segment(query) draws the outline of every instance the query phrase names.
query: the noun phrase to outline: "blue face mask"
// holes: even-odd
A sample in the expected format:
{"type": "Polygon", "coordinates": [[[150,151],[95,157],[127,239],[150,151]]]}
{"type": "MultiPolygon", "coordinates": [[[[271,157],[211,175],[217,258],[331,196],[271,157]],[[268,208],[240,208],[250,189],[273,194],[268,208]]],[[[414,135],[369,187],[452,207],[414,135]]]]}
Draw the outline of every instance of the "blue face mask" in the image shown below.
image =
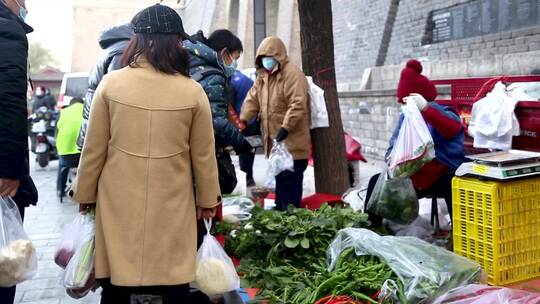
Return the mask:
{"type": "Polygon", "coordinates": [[[229,77],[233,76],[236,71],[238,67],[238,63],[237,60],[234,59],[230,53],[229,54],[230,58],[233,60],[231,64],[228,64],[223,61],[224,71],[224,72],[227,77],[229,77]]]}
{"type": "Polygon", "coordinates": [[[277,60],[273,57],[263,57],[262,60],[262,64],[264,68],[268,71],[273,71],[277,63],[277,60]]]}
{"type": "Polygon", "coordinates": [[[23,21],[25,21],[27,14],[27,10],[23,7],[21,6],[17,0],[15,0],[15,1],[19,7],[19,15],[18,17],[23,21]]]}
{"type": "Polygon", "coordinates": [[[227,77],[229,77],[233,76],[237,69],[238,63],[237,65],[237,61],[233,61],[230,65],[224,64],[224,72],[227,77]]]}

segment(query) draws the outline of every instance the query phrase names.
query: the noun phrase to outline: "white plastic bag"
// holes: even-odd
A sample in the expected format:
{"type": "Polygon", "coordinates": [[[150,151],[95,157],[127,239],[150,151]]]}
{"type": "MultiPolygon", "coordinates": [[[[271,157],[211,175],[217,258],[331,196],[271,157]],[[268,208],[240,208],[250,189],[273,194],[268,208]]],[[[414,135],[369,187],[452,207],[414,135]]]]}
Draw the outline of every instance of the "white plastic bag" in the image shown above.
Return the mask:
{"type": "Polygon", "coordinates": [[[62,268],[65,269],[73,256],[78,245],[84,224],[89,219],[84,215],[78,214],[75,218],[70,224],[66,225],[63,232],[60,240],[56,248],[54,258],[55,263],[62,268]]]}
{"type": "Polygon", "coordinates": [[[526,304],[536,304],[540,303],[540,293],[534,293],[522,290],[518,290],[493,286],[474,284],[473,284],[457,288],[436,299],[432,304],[526,304]]]}
{"type": "Polygon", "coordinates": [[[11,287],[17,284],[30,279],[37,273],[37,260],[36,251],[32,243],[24,230],[22,220],[16,203],[9,197],[0,197],[0,287],[11,287]]]}
{"type": "Polygon", "coordinates": [[[63,286],[67,289],[74,289],[89,288],[88,291],[94,286],[87,287],[93,282],[92,274],[94,273],[95,253],[95,218],[93,212],[89,212],[83,216],[83,224],[80,231],[79,238],[75,252],[73,256],[70,260],[65,270],[62,280],[63,286]]]}
{"type": "Polygon", "coordinates": [[[395,141],[391,152],[389,156],[389,171],[391,177],[410,177],[419,170],[426,163],[430,162],[435,156],[434,142],[426,123],[416,105],[411,101],[402,106],[403,120],[397,137],[395,141]]]}
{"type": "Polygon", "coordinates": [[[352,188],[348,190],[342,195],[342,201],[348,204],[354,211],[364,213],[365,205],[365,197],[367,190],[367,188],[358,189],[354,188],[352,188]]]}
{"type": "Polygon", "coordinates": [[[284,171],[289,171],[294,172],[294,160],[292,154],[290,154],[284,142],[278,142],[275,140],[269,156],[268,161],[268,170],[266,186],[272,188],[275,182],[275,177],[284,171]]]}
{"type": "Polygon", "coordinates": [[[509,150],[512,146],[512,136],[519,136],[520,130],[519,123],[514,112],[518,100],[510,96],[506,91],[506,87],[502,82],[498,82],[490,93],[485,97],[474,104],[472,109],[471,118],[468,131],[474,139],[474,148],[485,148],[493,150],[509,150]]]}
{"type": "Polygon", "coordinates": [[[313,82],[312,77],[307,77],[308,83],[310,87],[308,92],[310,97],[311,123],[311,129],[320,128],[325,128],[329,127],[329,121],[327,109],[324,94],[324,90],[322,89],[313,82]]]}
{"type": "Polygon", "coordinates": [[[212,296],[220,295],[240,288],[240,280],[232,261],[223,249],[220,243],[209,233],[212,225],[212,220],[205,220],[205,225],[208,233],[204,236],[203,242],[198,252],[196,270],[196,280],[194,286],[207,295],[212,296]]]}

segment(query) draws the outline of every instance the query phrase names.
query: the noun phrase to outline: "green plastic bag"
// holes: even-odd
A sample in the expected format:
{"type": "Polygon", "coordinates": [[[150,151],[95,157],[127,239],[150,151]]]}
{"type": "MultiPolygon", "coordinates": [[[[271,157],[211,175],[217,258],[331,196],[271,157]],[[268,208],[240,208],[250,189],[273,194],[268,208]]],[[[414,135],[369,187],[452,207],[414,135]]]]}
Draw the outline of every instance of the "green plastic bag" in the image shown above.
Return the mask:
{"type": "Polygon", "coordinates": [[[412,182],[410,178],[402,177],[389,178],[387,169],[380,174],[367,205],[367,211],[382,217],[396,223],[406,225],[411,223],[418,217],[419,211],[419,202],[412,182]]]}

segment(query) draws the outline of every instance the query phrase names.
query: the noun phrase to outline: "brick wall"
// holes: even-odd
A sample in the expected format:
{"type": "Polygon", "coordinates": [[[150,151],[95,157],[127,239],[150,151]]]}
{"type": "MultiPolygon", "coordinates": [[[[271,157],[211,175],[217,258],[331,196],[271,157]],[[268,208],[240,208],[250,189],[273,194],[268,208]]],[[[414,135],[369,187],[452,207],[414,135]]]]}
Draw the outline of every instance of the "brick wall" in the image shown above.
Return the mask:
{"type": "Polygon", "coordinates": [[[398,106],[395,100],[395,91],[387,90],[386,91],[368,92],[340,93],[340,102],[341,114],[345,131],[359,140],[362,145],[362,153],[367,157],[371,159],[382,160],[388,147],[388,143],[397,122],[398,114],[398,106]]]}
{"type": "Polygon", "coordinates": [[[371,66],[375,66],[381,45],[383,35],[389,10],[391,6],[392,0],[332,0],[333,12],[333,17],[336,74],[338,83],[344,83],[359,82],[361,78],[364,69],[371,66]]]}
{"type": "Polygon", "coordinates": [[[540,25],[533,27],[457,40],[421,46],[422,38],[425,32],[428,15],[431,11],[470,1],[468,0],[401,0],[393,29],[392,37],[385,63],[385,65],[400,64],[410,58],[424,58],[432,61],[436,60],[455,59],[524,52],[540,50],[540,25]]]}
{"type": "MultiPolygon", "coordinates": [[[[524,54],[540,50],[540,23],[533,27],[427,45],[422,45],[429,16],[432,11],[449,7],[471,1],[467,0],[382,0],[375,1],[363,0],[333,0],[335,58],[338,87],[339,91],[355,91],[360,89],[363,73],[366,68],[382,65],[401,65],[410,58],[418,58],[431,62],[460,59],[469,61],[471,65],[466,67],[467,72],[448,75],[454,77],[477,76],[471,71],[476,65],[475,60],[482,61],[483,71],[479,71],[478,76],[488,76],[483,72],[504,70],[497,67],[501,61],[494,61],[492,56],[512,54],[524,54]],[[386,28],[388,44],[383,43],[386,28]],[[494,66],[488,68],[490,61],[494,66]],[[490,58],[489,62],[482,58],[490,58]],[[391,35],[387,34],[391,29],[391,35]]],[[[387,84],[395,83],[395,75],[384,76],[387,84]]],[[[521,69],[510,72],[529,73],[531,70],[521,69]]],[[[538,67],[538,60],[529,62],[531,67],[538,67]]],[[[393,88],[390,86],[382,88],[393,88]]]]}

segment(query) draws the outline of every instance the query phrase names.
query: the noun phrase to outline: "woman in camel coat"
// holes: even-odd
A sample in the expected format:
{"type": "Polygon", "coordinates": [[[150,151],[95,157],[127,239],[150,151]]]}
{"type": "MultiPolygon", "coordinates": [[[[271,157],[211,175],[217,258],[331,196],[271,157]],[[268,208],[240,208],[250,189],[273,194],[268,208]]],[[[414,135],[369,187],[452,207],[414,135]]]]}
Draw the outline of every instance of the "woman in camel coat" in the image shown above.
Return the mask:
{"type": "Polygon", "coordinates": [[[105,76],[94,96],[87,135],[81,158],[73,199],[83,205],[96,203],[96,278],[101,279],[104,290],[101,303],[127,304],[132,293],[147,293],[149,288],[163,296],[163,303],[190,303],[188,283],[194,280],[197,248],[196,235],[196,217],[212,218],[221,199],[219,189],[210,106],[205,93],[198,83],[188,78],[189,58],[181,43],[181,38],[186,38],[180,18],[174,10],[162,5],[155,5],[140,12],[132,22],[136,34],[125,52],[124,58],[128,66],[105,76]]]}

